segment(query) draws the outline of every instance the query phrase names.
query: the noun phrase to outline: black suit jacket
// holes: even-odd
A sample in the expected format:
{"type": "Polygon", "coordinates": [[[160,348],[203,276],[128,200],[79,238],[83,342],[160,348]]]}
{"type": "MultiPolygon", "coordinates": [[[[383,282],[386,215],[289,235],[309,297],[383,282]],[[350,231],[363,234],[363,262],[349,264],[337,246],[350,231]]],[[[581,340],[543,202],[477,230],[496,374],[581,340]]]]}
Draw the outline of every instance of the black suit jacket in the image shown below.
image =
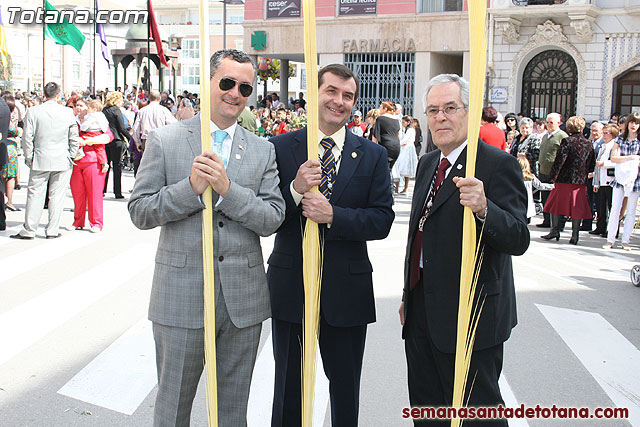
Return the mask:
{"type": "MultiPolygon", "coordinates": [[[[394,219],[387,155],[385,148],[346,131],[346,138],[342,153],[340,165],[330,200],[334,210],[333,222],[330,228],[325,225],[320,225],[320,233],[324,235],[324,254],[321,295],[321,311],[325,319],[330,325],[344,327],[368,324],[375,321],[375,307],[372,280],[372,266],[367,253],[366,241],[386,238],[394,219]]],[[[300,165],[307,160],[307,147],[306,128],[282,135],[271,139],[275,147],[280,180],[280,188],[286,203],[286,218],[276,235],[273,252],[269,258],[267,276],[270,289],[272,312],[273,318],[294,323],[301,323],[303,315],[302,233],[305,223],[301,205],[296,205],[290,191],[290,184],[294,180],[300,165]]]]}
{"type": "MultiPolygon", "coordinates": [[[[8,134],[8,130],[10,122],[11,112],[8,106],[4,100],[0,97],[0,134],[3,136],[0,140],[0,170],[8,161],[7,144],[8,134]]],[[[0,186],[0,191],[2,191],[3,186],[0,186]]]]}
{"type": "Polygon", "coordinates": [[[114,142],[121,141],[130,140],[131,136],[124,125],[124,121],[122,117],[122,113],[120,109],[116,106],[109,106],[104,109],[103,112],[109,123],[110,128],[114,136],[114,142]]]}
{"type": "MultiPolygon", "coordinates": [[[[484,257],[478,282],[476,300],[481,292],[486,298],[477,330],[474,349],[478,350],[494,346],[506,341],[517,322],[515,294],[511,256],[524,254],[529,244],[529,233],[526,223],[527,198],[521,170],[516,159],[505,152],[483,142],[479,142],[475,176],[483,182],[485,194],[488,200],[488,210],[482,238],[484,257]]],[[[442,185],[423,229],[423,285],[426,311],[425,315],[431,339],[440,351],[447,353],[455,353],[462,239],[463,208],[459,201],[459,191],[451,179],[456,176],[465,177],[466,147],[442,185]]],[[[418,167],[409,227],[409,236],[405,261],[405,297],[409,294],[409,259],[414,237],[430,185],[438,165],[441,152],[436,150],[421,158],[418,167]]],[[[482,223],[476,219],[478,237],[482,223]]],[[[407,307],[411,298],[405,298],[405,315],[407,307]]]]}

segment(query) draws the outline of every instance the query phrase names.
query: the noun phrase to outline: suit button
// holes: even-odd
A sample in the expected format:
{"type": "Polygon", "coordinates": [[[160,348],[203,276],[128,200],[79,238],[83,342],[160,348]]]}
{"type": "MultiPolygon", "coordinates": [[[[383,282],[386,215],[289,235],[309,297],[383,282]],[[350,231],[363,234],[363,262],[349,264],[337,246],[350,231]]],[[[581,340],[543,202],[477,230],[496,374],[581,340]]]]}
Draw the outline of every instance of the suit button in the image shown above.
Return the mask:
{"type": "Polygon", "coordinates": [[[220,228],[222,228],[224,224],[223,223],[221,220],[218,225],[219,225],[220,228]]]}
{"type": "Polygon", "coordinates": [[[219,256],[219,260],[221,263],[224,259],[224,257],[223,256],[219,256]]]}

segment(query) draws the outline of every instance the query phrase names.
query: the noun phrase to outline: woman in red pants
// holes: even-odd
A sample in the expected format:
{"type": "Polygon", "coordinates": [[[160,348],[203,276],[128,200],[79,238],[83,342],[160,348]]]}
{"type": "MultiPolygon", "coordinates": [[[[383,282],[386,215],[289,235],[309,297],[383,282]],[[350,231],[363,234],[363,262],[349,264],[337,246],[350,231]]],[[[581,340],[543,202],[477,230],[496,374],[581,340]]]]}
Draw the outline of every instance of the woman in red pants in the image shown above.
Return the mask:
{"type": "MultiPolygon", "coordinates": [[[[99,146],[108,143],[111,138],[108,133],[80,140],[81,149],[85,155],[75,161],[72,173],[70,185],[74,203],[74,220],[73,225],[78,231],[85,228],[85,212],[88,212],[90,231],[96,233],[101,231],[103,227],[103,189],[106,175],[102,170],[102,160],[99,160],[99,146]]],[[[84,121],[88,111],[87,101],[78,98],[74,107],[79,128],[84,121]]]]}

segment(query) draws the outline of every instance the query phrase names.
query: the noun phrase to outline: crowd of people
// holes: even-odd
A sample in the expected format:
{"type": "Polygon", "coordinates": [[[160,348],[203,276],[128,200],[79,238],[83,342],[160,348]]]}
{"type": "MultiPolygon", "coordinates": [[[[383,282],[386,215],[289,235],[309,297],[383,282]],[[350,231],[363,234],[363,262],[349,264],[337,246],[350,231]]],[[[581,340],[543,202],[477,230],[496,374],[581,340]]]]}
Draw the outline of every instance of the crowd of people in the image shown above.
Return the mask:
{"type": "MultiPolygon", "coordinates": [[[[604,248],[612,248],[619,234],[618,224],[623,222],[622,248],[629,249],[629,238],[635,224],[635,209],[640,181],[637,187],[629,187],[634,163],[638,160],[636,114],[624,115],[614,114],[610,121],[597,120],[587,125],[583,118],[573,117],[564,122],[558,113],[550,113],[545,119],[525,117],[521,114],[509,113],[503,116],[493,107],[484,107],[482,113],[480,140],[508,152],[520,161],[529,201],[528,218],[543,212],[544,221],[536,226],[551,228],[545,239],[559,239],[567,218],[571,219],[573,232],[569,243],[577,244],[580,230],[608,238],[604,248]],[[592,227],[592,218],[596,219],[596,227],[592,227]]],[[[83,92],[60,93],[57,102],[72,108],[78,125],[80,150],[74,160],[71,187],[78,212],[83,209],[83,203],[88,206],[90,230],[98,233],[103,227],[102,204],[98,182],[102,183],[102,195],[106,194],[110,172],[113,177],[113,192],[116,199],[124,198],[121,187],[122,168],[129,166],[137,173],[149,131],[173,122],[193,118],[199,111],[200,101],[197,94],[185,91],[174,98],[170,91],[147,91],[124,85],[124,89],[98,91],[94,97],[88,90],[83,92]],[[94,138],[105,133],[110,140],[99,139],[94,138]]],[[[415,177],[418,158],[436,148],[428,130],[423,134],[419,120],[403,113],[402,106],[389,100],[364,114],[356,109],[347,125],[348,131],[382,145],[387,151],[393,190],[395,194],[407,194],[410,180],[415,177]]],[[[258,96],[257,104],[245,108],[238,119],[239,124],[254,134],[267,139],[303,128],[307,124],[305,94],[300,92],[298,98],[283,102],[276,93],[258,96]]],[[[21,190],[18,156],[22,154],[22,142],[26,112],[48,100],[43,92],[17,92],[3,91],[2,97],[11,112],[6,137],[8,158],[2,172],[6,210],[19,211],[13,201],[14,190],[21,190]]],[[[84,229],[84,219],[76,212],[73,226],[84,229]]]]}
{"type": "Polygon", "coordinates": [[[169,92],[150,91],[147,95],[143,90],[138,92],[100,91],[93,97],[88,91],[64,93],[56,83],[50,83],[40,92],[3,91],[0,98],[7,108],[8,124],[6,130],[0,130],[7,148],[7,158],[2,161],[2,182],[4,190],[0,229],[5,229],[5,208],[11,211],[21,211],[13,202],[14,191],[21,189],[19,156],[24,155],[26,164],[31,170],[28,187],[39,186],[31,181],[35,171],[43,172],[43,188],[38,187],[37,196],[29,193],[26,206],[25,225],[16,238],[29,239],[34,237],[41,216],[33,203],[42,196],[44,209],[49,209],[49,219],[45,237],[54,238],[59,236],[59,211],[62,201],[53,201],[54,209],[48,205],[59,181],[63,183],[62,195],[69,185],[74,201],[74,220],[71,226],[78,230],[84,230],[88,214],[88,231],[99,233],[104,226],[103,199],[107,192],[110,172],[113,178],[113,194],[115,199],[123,199],[121,180],[123,166],[130,165],[137,172],[148,132],[153,129],[194,116],[199,107],[196,95],[185,92],[179,96],[180,103],[177,107],[169,92]],[[64,127],[70,113],[74,118],[72,130],[64,127]],[[52,122],[54,128],[60,124],[60,135],[55,136],[48,121],[52,122]],[[63,172],[70,172],[68,178],[63,172]]]}
{"type": "MultiPolygon", "coordinates": [[[[483,259],[473,300],[483,301],[471,361],[475,384],[467,399],[470,407],[502,404],[499,382],[505,343],[517,321],[511,255],[522,255],[531,243],[526,219],[544,211],[545,240],[559,239],[563,224],[570,218],[574,230],[570,242],[577,245],[580,229],[607,237],[606,248],[614,247],[621,213],[626,212],[621,246],[628,250],[640,187],[639,113],[586,124],[584,118],[549,114],[544,121],[508,113],[503,121],[494,107],[483,108],[475,176],[464,177],[468,139],[469,82],[454,74],[441,74],[428,81],[424,100],[428,129],[424,134],[418,122],[390,100],[365,114],[355,110],[360,82],[351,70],[342,64],[329,64],[318,72],[318,159],[308,159],[304,94],[284,105],[274,93],[247,107],[257,66],[246,53],[231,49],[215,52],[211,59],[211,123],[212,149],[201,152],[197,96],[185,92],[174,100],[170,92],[119,90],[91,95],[77,93],[63,94],[56,83],[45,84],[41,98],[6,91],[0,102],[0,131],[8,148],[6,158],[0,158],[8,208],[16,211],[12,193],[19,183],[18,157],[21,149],[30,172],[24,226],[11,238],[29,240],[35,237],[47,193],[49,214],[45,238],[58,238],[64,194],[70,184],[74,203],[74,228],[84,230],[88,211],[88,229],[96,234],[104,228],[103,205],[109,173],[113,175],[113,197],[122,199],[121,176],[123,159],[131,155],[136,182],[127,207],[132,221],[140,230],[161,227],[149,307],[157,353],[158,391],[154,408],[154,426],[187,425],[204,361],[204,322],[202,212],[205,207],[201,195],[210,187],[213,191],[214,272],[218,415],[225,425],[245,425],[250,384],[264,320],[271,316],[275,365],[271,426],[295,425],[301,419],[301,348],[304,298],[302,225],[309,218],[318,224],[323,239],[319,344],[324,371],[330,383],[331,417],[333,425],[357,425],[362,366],[368,324],[376,321],[372,268],[365,242],[387,238],[394,220],[393,193],[407,193],[411,177],[415,179],[404,268],[403,295],[399,310],[407,362],[409,402],[414,407],[451,405],[458,311],[463,208],[471,208],[476,222],[484,225],[483,259]],[[265,273],[260,238],[276,233],[275,244],[265,273]]],[[[491,425],[508,425],[504,419],[491,425]]]]}
{"type": "Polygon", "coordinates": [[[483,111],[480,138],[489,144],[509,152],[520,161],[528,191],[529,204],[528,217],[533,217],[542,210],[545,219],[537,227],[550,228],[550,233],[541,237],[546,240],[559,240],[566,221],[571,220],[572,228],[571,245],[579,242],[579,232],[584,231],[607,238],[604,249],[613,248],[620,231],[620,224],[624,223],[620,247],[630,251],[629,240],[636,223],[636,209],[640,179],[638,168],[640,153],[638,134],[640,114],[636,113],[625,115],[614,113],[609,120],[594,120],[588,126],[584,118],[577,116],[570,117],[565,122],[559,113],[549,113],[544,121],[540,119],[533,120],[510,112],[499,121],[499,114],[494,107],[485,107],[483,111]],[[533,197],[537,189],[540,197],[533,197]],[[593,228],[593,218],[597,224],[593,228]]]}

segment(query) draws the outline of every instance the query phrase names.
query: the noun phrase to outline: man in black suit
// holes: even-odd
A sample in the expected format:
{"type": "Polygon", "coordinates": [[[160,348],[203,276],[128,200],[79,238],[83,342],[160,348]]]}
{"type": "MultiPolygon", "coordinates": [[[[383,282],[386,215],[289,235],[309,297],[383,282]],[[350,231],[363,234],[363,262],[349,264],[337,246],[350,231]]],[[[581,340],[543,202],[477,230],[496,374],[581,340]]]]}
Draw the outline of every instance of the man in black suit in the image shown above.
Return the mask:
{"type": "MultiPolygon", "coordinates": [[[[8,131],[10,120],[11,112],[6,102],[0,96],[0,171],[8,163],[7,142],[8,131]]],[[[6,230],[6,219],[4,197],[4,183],[0,181],[0,231],[6,230]]]]}
{"type": "Polygon", "coordinates": [[[275,387],[272,418],[272,427],[301,425],[301,354],[303,310],[302,231],[307,217],[318,223],[324,244],[320,316],[319,345],[325,372],[330,383],[330,394],[332,426],[354,427],[358,425],[359,389],[367,325],[375,321],[375,308],[372,281],[372,266],[367,253],[366,241],[386,238],[394,218],[386,149],[348,131],[345,127],[358,96],[358,81],[353,72],[340,63],[325,66],[319,73],[319,153],[322,160],[307,160],[307,128],[271,139],[275,146],[282,194],[286,203],[286,217],[276,236],[267,274],[271,297],[275,364],[275,387]],[[316,184],[322,193],[308,192],[316,184]]]}
{"type": "MultiPolygon", "coordinates": [[[[400,312],[408,369],[408,385],[411,405],[421,407],[451,406],[453,387],[462,239],[463,209],[466,205],[474,211],[478,235],[484,223],[481,243],[484,253],[475,299],[484,302],[477,329],[468,382],[474,382],[469,401],[469,406],[494,406],[503,403],[498,384],[502,366],[503,346],[516,322],[516,305],[511,256],[524,254],[529,244],[529,233],[526,223],[527,198],[520,167],[515,159],[505,152],[479,141],[475,177],[464,178],[466,161],[469,83],[456,75],[447,74],[434,77],[427,86],[425,105],[429,128],[438,149],[421,158],[418,167],[409,227],[409,234],[405,264],[405,280],[403,301],[400,312]]],[[[507,426],[506,420],[495,420],[482,426],[507,426]]],[[[445,425],[444,421],[426,421],[422,424],[445,425]]],[[[470,420],[464,424],[475,425],[470,420]]]]}

